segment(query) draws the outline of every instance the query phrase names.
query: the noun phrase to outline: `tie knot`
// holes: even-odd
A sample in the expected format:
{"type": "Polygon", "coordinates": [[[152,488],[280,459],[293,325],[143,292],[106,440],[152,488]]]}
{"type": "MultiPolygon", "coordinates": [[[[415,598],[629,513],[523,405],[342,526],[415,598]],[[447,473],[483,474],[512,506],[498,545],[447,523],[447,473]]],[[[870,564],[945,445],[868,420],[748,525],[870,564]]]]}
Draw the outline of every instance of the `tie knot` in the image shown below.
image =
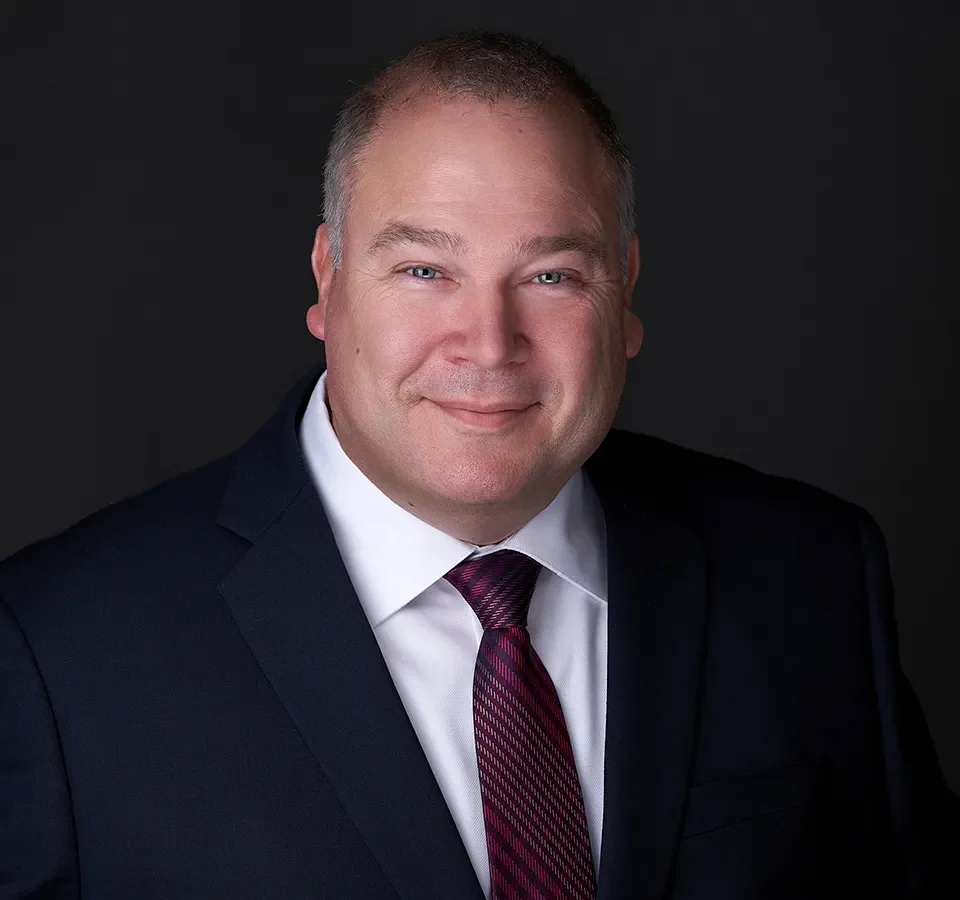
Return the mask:
{"type": "Polygon", "coordinates": [[[511,550],[502,550],[483,556],[470,558],[452,569],[445,577],[461,594],[474,611],[485,630],[527,625],[527,614],[541,566],[538,562],[519,552],[511,550]]]}

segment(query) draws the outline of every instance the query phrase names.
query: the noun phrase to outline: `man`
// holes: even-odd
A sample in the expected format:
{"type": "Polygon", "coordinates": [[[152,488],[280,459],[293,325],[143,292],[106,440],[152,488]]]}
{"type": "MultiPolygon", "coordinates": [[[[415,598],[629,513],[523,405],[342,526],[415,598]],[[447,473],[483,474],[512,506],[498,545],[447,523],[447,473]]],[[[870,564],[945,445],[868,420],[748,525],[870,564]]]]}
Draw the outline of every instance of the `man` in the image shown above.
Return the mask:
{"type": "Polygon", "coordinates": [[[325,218],[312,251],[319,298],[307,315],[309,330],[325,343],[328,368],[297,385],[274,418],[237,453],[100,513],[3,564],[0,898],[636,898],[935,897],[943,894],[955,822],[919,704],[900,670],[884,541],[867,513],[815,489],[610,427],[643,328],[629,306],[639,267],[629,163],[607,108],[567,64],[520,38],[487,34],[450,37],[418,47],[347,101],[327,157],[325,218]]]}

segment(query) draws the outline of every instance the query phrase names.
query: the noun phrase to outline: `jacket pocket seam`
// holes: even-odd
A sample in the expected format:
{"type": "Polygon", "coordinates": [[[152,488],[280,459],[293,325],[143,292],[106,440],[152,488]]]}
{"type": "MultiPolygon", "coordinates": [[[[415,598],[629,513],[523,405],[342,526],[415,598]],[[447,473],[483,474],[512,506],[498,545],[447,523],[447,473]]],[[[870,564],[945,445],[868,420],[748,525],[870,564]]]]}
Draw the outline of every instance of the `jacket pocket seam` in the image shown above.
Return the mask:
{"type": "Polygon", "coordinates": [[[681,839],[681,843],[705,836],[720,831],[746,824],[754,821],[783,813],[808,807],[809,803],[802,803],[783,807],[773,810],[765,811],[761,813],[741,819],[723,824],[706,830],[685,835],[681,839]]]}

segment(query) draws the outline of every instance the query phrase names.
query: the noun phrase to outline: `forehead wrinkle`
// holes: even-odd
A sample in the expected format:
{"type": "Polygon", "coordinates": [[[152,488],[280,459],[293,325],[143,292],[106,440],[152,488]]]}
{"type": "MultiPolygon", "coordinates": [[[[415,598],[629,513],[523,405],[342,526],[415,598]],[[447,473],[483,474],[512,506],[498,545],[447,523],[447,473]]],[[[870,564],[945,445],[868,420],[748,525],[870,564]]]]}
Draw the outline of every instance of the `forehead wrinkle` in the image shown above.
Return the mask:
{"type": "Polygon", "coordinates": [[[464,255],[466,248],[466,242],[459,234],[438,229],[420,227],[414,224],[395,220],[391,220],[375,234],[369,243],[367,252],[372,255],[378,254],[401,244],[419,244],[456,255],[464,255]]]}

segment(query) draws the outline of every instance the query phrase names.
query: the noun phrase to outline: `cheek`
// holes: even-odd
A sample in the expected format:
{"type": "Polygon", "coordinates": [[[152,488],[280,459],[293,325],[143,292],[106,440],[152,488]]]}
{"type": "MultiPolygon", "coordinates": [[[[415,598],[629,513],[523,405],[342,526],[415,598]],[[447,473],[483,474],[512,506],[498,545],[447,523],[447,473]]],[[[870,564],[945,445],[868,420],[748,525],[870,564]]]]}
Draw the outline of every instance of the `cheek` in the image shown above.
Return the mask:
{"type": "Polygon", "coordinates": [[[428,351],[432,339],[429,323],[401,309],[387,296],[378,295],[373,290],[359,293],[339,304],[328,315],[327,356],[340,367],[352,370],[368,382],[396,382],[418,366],[428,351]]]}
{"type": "Polygon", "coordinates": [[[565,383],[581,385],[581,391],[590,389],[590,384],[615,361],[618,350],[618,326],[599,304],[586,303],[578,309],[542,321],[540,343],[554,373],[565,383]]]}
{"type": "Polygon", "coordinates": [[[392,382],[399,382],[420,368],[430,356],[437,343],[438,337],[429,321],[419,321],[414,317],[401,313],[387,318],[371,327],[365,336],[365,344],[369,357],[366,362],[368,366],[377,369],[383,378],[392,382]]]}
{"type": "Polygon", "coordinates": [[[559,416],[572,436],[568,438],[575,443],[594,440],[598,432],[607,430],[622,393],[626,373],[625,354],[620,324],[602,305],[588,305],[576,316],[565,317],[560,328],[553,328],[547,351],[548,365],[562,392],[559,416]]]}

